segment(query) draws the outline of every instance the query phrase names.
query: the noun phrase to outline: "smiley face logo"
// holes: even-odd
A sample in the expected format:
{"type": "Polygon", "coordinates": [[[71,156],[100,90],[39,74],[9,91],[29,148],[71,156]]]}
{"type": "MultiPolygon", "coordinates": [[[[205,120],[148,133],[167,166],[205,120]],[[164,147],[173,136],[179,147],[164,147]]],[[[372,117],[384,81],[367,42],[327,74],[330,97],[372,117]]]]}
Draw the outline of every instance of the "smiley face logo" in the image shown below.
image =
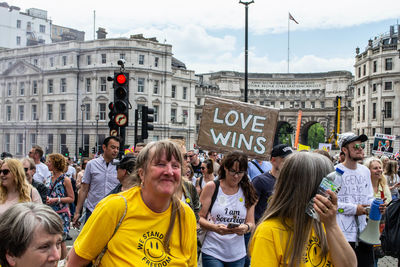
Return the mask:
{"type": "Polygon", "coordinates": [[[304,261],[310,263],[312,267],[313,266],[330,266],[329,260],[327,263],[326,255],[324,258],[322,255],[322,249],[319,243],[319,239],[316,237],[311,237],[311,239],[310,239],[307,247],[304,261]]]}
{"type": "Polygon", "coordinates": [[[147,258],[152,261],[155,262],[160,262],[164,260],[167,256],[167,255],[164,250],[163,244],[161,240],[155,237],[154,237],[147,239],[144,245],[144,252],[147,258]]]}

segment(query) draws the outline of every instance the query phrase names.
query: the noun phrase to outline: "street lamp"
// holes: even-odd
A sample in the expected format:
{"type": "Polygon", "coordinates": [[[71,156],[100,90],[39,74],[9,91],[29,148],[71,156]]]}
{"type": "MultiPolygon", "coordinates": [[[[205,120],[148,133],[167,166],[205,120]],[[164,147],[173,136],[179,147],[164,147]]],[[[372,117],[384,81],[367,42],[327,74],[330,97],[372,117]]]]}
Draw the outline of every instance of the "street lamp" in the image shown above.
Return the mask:
{"type": "Polygon", "coordinates": [[[97,115],[99,114],[95,115],[96,125],[96,153],[98,154],[99,149],[97,148],[99,147],[98,140],[98,127],[99,115],[97,115]]]}
{"type": "Polygon", "coordinates": [[[246,2],[240,0],[239,3],[245,5],[245,89],[244,94],[245,94],[244,98],[245,102],[248,102],[248,5],[255,2],[254,1],[254,0],[246,2]]]}
{"type": "Polygon", "coordinates": [[[385,134],[384,121],[386,114],[386,110],[384,109],[382,109],[382,134],[385,134]]]}
{"type": "Polygon", "coordinates": [[[85,105],[83,104],[82,103],[80,107],[81,109],[82,117],[82,121],[81,136],[82,152],[82,157],[83,159],[84,143],[84,128],[83,130],[84,124],[83,126],[84,117],[85,105]]]}

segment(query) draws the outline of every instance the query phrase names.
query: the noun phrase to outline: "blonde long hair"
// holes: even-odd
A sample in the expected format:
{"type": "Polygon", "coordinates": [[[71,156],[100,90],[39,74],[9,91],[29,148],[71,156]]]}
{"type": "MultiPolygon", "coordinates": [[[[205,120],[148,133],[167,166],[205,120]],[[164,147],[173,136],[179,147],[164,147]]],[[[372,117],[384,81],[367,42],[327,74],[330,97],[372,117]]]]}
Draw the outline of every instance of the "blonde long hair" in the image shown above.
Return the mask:
{"type": "MultiPolygon", "coordinates": [[[[19,196],[19,202],[27,202],[31,201],[30,192],[31,194],[31,187],[27,182],[23,166],[21,162],[19,160],[11,158],[6,158],[3,163],[2,165],[7,164],[8,167],[12,176],[16,187],[16,191],[18,192],[19,196]]],[[[1,180],[0,182],[0,203],[5,203],[6,200],[8,195],[7,188],[3,186],[1,180]]]]}
{"type": "Polygon", "coordinates": [[[313,228],[320,241],[322,252],[322,257],[326,256],[328,249],[327,239],[321,223],[311,218],[305,211],[309,200],[317,193],[317,189],[322,179],[333,170],[333,165],[328,158],[317,153],[301,152],[303,153],[294,153],[286,158],[275,187],[274,193],[262,218],[259,220],[258,225],[267,220],[273,218],[278,218],[289,233],[289,238],[284,253],[284,262],[289,262],[288,266],[292,267],[300,265],[300,261],[305,252],[307,242],[312,229],[313,228]]]}
{"type": "Polygon", "coordinates": [[[382,188],[387,185],[386,177],[384,176],[383,171],[383,164],[382,160],[376,157],[370,157],[365,160],[364,165],[369,169],[370,169],[372,162],[377,162],[381,165],[382,169],[382,173],[380,177],[379,178],[378,183],[382,188]]]}

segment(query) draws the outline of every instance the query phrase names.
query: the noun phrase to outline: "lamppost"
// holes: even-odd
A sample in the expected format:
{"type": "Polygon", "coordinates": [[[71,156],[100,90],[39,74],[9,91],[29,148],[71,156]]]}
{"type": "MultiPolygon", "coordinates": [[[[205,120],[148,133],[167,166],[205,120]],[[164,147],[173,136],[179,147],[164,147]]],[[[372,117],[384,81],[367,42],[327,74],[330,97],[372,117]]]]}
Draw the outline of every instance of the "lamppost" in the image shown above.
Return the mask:
{"type": "Polygon", "coordinates": [[[255,2],[254,1],[254,0],[246,2],[240,0],[239,3],[245,5],[245,89],[244,94],[245,94],[244,98],[245,102],[248,102],[248,5],[255,2]]]}
{"type": "Polygon", "coordinates": [[[82,118],[81,135],[82,153],[82,157],[83,159],[84,143],[84,128],[83,130],[84,124],[84,117],[85,105],[83,104],[81,104],[80,109],[81,107],[82,118]]]}
{"type": "Polygon", "coordinates": [[[98,127],[99,115],[97,115],[99,114],[95,115],[96,123],[96,153],[98,154],[99,149],[97,148],[99,147],[98,140],[98,127]]]}
{"type": "Polygon", "coordinates": [[[382,109],[382,134],[385,134],[384,121],[386,114],[386,110],[384,109],[382,109]]]}

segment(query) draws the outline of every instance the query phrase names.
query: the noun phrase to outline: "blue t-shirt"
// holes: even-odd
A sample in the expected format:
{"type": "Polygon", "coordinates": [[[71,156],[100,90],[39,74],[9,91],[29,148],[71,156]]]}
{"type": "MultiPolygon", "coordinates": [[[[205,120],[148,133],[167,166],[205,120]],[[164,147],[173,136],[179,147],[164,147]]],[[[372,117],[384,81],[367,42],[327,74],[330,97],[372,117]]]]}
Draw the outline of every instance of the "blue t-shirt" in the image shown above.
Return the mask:
{"type": "Polygon", "coordinates": [[[253,162],[264,171],[262,172],[265,173],[271,170],[272,168],[272,166],[270,162],[268,161],[262,161],[262,164],[260,165],[257,160],[253,160],[248,162],[248,175],[250,180],[263,173],[251,162],[253,162]]]}

